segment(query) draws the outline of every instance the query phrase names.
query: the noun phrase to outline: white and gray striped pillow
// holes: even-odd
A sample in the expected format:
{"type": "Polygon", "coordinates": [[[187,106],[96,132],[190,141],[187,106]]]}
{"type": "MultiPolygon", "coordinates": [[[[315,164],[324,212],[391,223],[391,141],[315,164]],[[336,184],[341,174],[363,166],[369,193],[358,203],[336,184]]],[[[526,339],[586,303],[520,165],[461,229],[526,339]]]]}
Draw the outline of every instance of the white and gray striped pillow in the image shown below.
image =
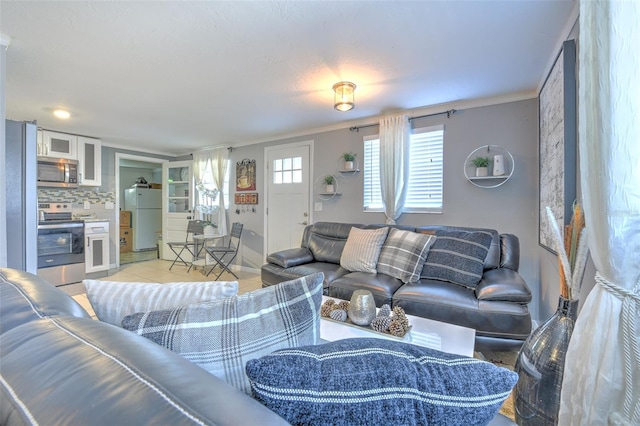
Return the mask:
{"type": "Polygon", "coordinates": [[[376,268],[382,245],[384,244],[388,231],[388,227],[366,230],[352,227],[344,247],[340,260],[341,267],[351,272],[360,272],[377,273],[376,268]]]}
{"type": "Polygon", "coordinates": [[[180,282],[162,284],[158,283],[128,282],[121,282],[92,280],[84,279],[83,283],[89,300],[99,320],[120,327],[122,319],[128,315],[138,312],[167,309],[185,305],[222,299],[236,295],[238,291],[238,281],[180,282]]]}

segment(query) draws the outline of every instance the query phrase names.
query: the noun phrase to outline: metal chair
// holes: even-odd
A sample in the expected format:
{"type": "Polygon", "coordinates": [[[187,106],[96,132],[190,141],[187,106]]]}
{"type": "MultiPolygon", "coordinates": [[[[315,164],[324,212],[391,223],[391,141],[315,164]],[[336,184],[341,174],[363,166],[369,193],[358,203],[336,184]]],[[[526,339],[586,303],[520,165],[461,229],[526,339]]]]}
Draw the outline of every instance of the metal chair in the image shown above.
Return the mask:
{"type": "Polygon", "coordinates": [[[229,267],[237,255],[240,244],[240,240],[243,228],[243,224],[237,222],[232,224],[232,228],[229,237],[228,245],[224,246],[209,246],[205,247],[206,252],[208,253],[215,262],[207,273],[207,277],[219,265],[222,269],[215,278],[216,281],[225,271],[231,273],[237,280],[238,277],[229,267]]]}
{"type": "Polygon", "coordinates": [[[185,241],[179,242],[168,242],[167,246],[177,255],[169,269],[170,271],[175,264],[179,260],[186,266],[190,267],[193,259],[196,257],[197,253],[195,253],[195,243],[192,236],[204,233],[204,221],[198,220],[190,220],[188,223],[185,241]],[[187,263],[181,256],[185,250],[191,255],[191,259],[187,263]]]}

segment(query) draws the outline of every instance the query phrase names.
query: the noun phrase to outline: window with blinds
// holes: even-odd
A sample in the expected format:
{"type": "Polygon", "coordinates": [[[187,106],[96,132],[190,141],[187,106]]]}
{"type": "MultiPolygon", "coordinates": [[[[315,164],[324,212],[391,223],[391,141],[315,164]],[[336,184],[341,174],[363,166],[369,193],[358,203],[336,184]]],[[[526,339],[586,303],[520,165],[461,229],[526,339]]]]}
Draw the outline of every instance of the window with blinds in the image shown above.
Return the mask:
{"type": "MultiPolygon", "coordinates": [[[[409,179],[405,204],[405,212],[441,212],[443,196],[443,140],[444,130],[443,126],[433,126],[433,127],[413,129],[410,139],[409,170],[409,179]]],[[[378,135],[364,138],[364,211],[383,211],[380,184],[380,143],[378,135]]]]}

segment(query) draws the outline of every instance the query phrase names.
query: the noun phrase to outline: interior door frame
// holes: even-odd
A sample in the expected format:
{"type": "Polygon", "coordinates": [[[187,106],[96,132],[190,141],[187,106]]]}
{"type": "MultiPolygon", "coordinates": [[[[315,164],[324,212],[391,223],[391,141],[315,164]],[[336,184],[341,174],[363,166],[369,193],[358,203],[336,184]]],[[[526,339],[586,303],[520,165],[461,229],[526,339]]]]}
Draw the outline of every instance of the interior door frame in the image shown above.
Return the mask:
{"type": "Polygon", "coordinates": [[[140,156],[140,155],[122,153],[116,152],[115,155],[115,208],[116,212],[115,217],[116,264],[116,268],[120,266],[120,256],[119,243],[120,239],[119,234],[120,224],[119,222],[120,216],[119,212],[121,203],[120,196],[120,159],[126,159],[159,164],[161,168],[163,163],[168,162],[169,160],[160,158],[140,156]]]}
{"type": "Polygon", "coordinates": [[[309,147],[309,180],[308,185],[309,203],[308,208],[309,216],[309,224],[313,223],[313,192],[314,180],[313,176],[314,164],[314,140],[307,140],[303,141],[269,146],[264,148],[263,177],[265,196],[265,204],[263,220],[264,237],[263,242],[263,261],[266,262],[266,259],[269,254],[268,252],[267,254],[269,233],[268,228],[268,214],[267,214],[269,195],[268,191],[269,185],[269,175],[270,169],[268,163],[268,154],[272,151],[288,148],[292,148],[296,147],[305,146],[309,147]]]}

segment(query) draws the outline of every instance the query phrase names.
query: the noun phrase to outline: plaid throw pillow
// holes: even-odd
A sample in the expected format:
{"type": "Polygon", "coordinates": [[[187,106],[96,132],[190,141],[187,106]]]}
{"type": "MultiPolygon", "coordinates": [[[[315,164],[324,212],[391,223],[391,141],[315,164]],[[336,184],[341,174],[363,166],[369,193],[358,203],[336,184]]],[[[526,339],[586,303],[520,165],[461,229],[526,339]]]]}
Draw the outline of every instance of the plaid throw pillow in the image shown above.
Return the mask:
{"type": "Polygon", "coordinates": [[[250,395],[250,385],[245,373],[246,362],[280,349],[315,344],[319,341],[320,319],[320,307],[322,299],[322,284],[324,277],[321,272],[227,299],[181,307],[172,310],[138,313],[125,317],[122,322],[123,327],[149,339],[177,353],[250,395]]]}
{"type": "Polygon", "coordinates": [[[474,288],[482,277],[485,259],[492,240],[491,234],[486,232],[451,231],[440,230],[436,231],[436,240],[429,251],[421,276],[423,278],[447,281],[467,287],[474,288]]]}
{"type": "Polygon", "coordinates": [[[434,242],[436,238],[431,235],[423,234],[391,228],[388,236],[382,248],[378,261],[377,268],[377,272],[391,276],[399,279],[404,283],[415,282],[419,280],[421,271],[424,265],[429,249],[434,242]]]}
{"type": "Polygon", "coordinates": [[[126,316],[134,313],[154,310],[169,309],[190,304],[216,300],[236,296],[238,289],[238,281],[183,282],[167,283],[120,282],[93,280],[85,279],[83,283],[89,300],[96,315],[100,321],[109,323],[120,327],[122,319],[126,316]]]}
{"type": "Polygon", "coordinates": [[[442,352],[405,343],[373,338],[353,338],[320,345],[281,350],[247,363],[246,370],[251,382],[253,397],[292,424],[317,425],[340,424],[447,425],[468,425],[487,424],[496,414],[516,383],[519,375],[508,370],[477,359],[442,352]]]}

